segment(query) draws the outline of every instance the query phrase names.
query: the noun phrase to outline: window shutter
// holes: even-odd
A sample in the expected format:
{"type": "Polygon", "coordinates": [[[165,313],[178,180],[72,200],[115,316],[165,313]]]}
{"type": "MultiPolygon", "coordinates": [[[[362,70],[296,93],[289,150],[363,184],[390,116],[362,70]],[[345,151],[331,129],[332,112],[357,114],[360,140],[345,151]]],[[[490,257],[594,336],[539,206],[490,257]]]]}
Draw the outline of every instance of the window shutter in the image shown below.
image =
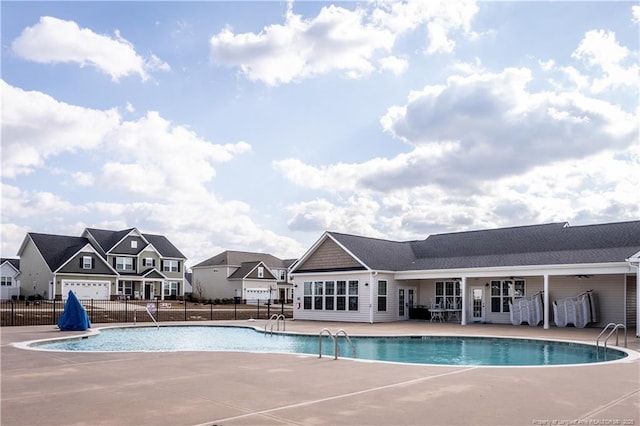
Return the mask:
{"type": "Polygon", "coordinates": [[[156,265],[155,259],[152,259],[152,266],[155,267],[156,265]]]}
{"type": "Polygon", "coordinates": [[[161,270],[164,271],[164,260],[161,260],[161,270]]]}
{"type": "Polygon", "coordinates": [[[133,258],[132,264],[133,266],[133,270],[136,271],[137,271],[136,265],[137,263],[137,258],[133,258]]]}
{"type": "Polygon", "coordinates": [[[79,266],[82,270],[83,264],[83,256],[80,256],[79,261],[79,266]]]}
{"type": "Polygon", "coordinates": [[[94,269],[95,267],[95,260],[92,256],[91,261],[91,269],[94,269]]]}
{"type": "Polygon", "coordinates": [[[181,268],[180,263],[182,262],[178,261],[177,264],[178,268],[178,272],[181,272],[181,268]]]}

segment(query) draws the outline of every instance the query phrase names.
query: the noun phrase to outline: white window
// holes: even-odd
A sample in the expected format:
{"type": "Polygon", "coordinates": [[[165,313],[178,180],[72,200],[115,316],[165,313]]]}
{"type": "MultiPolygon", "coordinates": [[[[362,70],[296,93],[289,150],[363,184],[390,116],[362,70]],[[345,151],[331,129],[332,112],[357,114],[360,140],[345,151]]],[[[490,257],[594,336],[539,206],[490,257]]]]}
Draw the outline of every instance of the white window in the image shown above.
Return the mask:
{"type": "Polygon", "coordinates": [[[525,280],[510,280],[495,280],[491,281],[491,312],[509,312],[509,301],[513,303],[513,299],[520,298],[525,295],[525,280]]]}
{"type": "Polygon", "coordinates": [[[263,278],[264,276],[264,267],[260,267],[262,266],[258,267],[258,278],[263,278]]]}
{"type": "Polygon", "coordinates": [[[0,286],[12,286],[12,277],[8,276],[4,276],[0,277],[0,286]]]}
{"type": "Polygon", "coordinates": [[[172,282],[165,282],[164,285],[164,296],[177,296],[178,294],[178,282],[172,282]]]}
{"type": "Polygon", "coordinates": [[[138,247],[138,241],[136,240],[131,240],[131,248],[135,248],[134,249],[138,247]]]}
{"type": "Polygon", "coordinates": [[[285,281],[286,279],[286,270],[279,270],[279,280],[281,281],[285,281]]]}
{"type": "Polygon", "coordinates": [[[92,269],[92,260],[93,260],[91,256],[83,256],[82,259],[82,269],[92,269]]]}
{"type": "Polygon", "coordinates": [[[154,265],[154,259],[152,258],[144,258],[143,263],[144,266],[147,267],[153,267],[154,265]]]}
{"type": "Polygon", "coordinates": [[[133,271],[133,258],[127,257],[117,257],[116,260],[116,269],[120,271],[133,271]]]}
{"type": "Polygon", "coordinates": [[[133,282],[131,281],[119,281],[118,284],[118,294],[123,295],[129,295],[129,296],[133,295],[133,282]]]}
{"type": "Polygon", "coordinates": [[[379,280],[378,283],[378,312],[386,312],[387,308],[387,281],[385,280],[379,280]]]}
{"type": "Polygon", "coordinates": [[[164,260],[163,263],[163,271],[166,272],[178,272],[178,261],[176,260],[164,260]]]}
{"type": "Polygon", "coordinates": [[[359,306],[358,293],[358,280],[351,280],[349,281],[326,281],[304,282],[303,306],[306,310],[353,311],[357,311],[359,306]]]}
{"type": "Polygon", "coordinates": [[[436,283],[436,294],[435,292],[436,299],[435,303],[441,305],[439,306],[445,309],[460,309],[462,304],[460,281],[437,281],[436,283]]]}

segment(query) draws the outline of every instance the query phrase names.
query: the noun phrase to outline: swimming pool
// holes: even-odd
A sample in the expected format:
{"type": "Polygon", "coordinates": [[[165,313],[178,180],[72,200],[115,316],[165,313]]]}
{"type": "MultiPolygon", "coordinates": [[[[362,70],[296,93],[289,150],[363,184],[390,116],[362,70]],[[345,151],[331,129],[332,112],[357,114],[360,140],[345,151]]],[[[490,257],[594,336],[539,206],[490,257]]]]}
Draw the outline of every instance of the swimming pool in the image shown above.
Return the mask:
{"type": "MultiPolygon", "coordinates": [[[[538,366],[580,364],[617,360],[629,356],[625,352],[609,348],[605,354],[602,348],[598,351],[591,345],[576,343],[532,339],[446,336],[364,337],[351,337],[352,346],[342,337],[338,338],[340,358],[420,364],[456,365],[529,366],[538,366]]],[[[158,328],[150,327],[106,328],[91,336],[29,343],[30,348],[43,350],[97,352],[185,351],[227,351],[273,353],[318,354],[319,336],[277,333],[264,333],[253,328],[221,326],[167,326],[158,328]]],[[[323,355],[333,357],[334,345],[327,335],[323,335],[323,355]]]]}

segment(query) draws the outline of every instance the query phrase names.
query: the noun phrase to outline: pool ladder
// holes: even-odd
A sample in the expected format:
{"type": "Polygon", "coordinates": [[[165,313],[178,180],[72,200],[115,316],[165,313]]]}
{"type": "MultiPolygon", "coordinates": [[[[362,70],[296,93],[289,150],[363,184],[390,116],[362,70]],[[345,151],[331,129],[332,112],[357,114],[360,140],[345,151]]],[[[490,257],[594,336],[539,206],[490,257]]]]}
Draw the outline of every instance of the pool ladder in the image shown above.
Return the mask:
{"type": "Polygon", "coordinates": [[[277,331],[280,331],[280,321],[282,318],[283,324],[283,331],[286,331],[286,319],[284,315],[282,314],[273,314],[267,322],[264,327],[264,330],[266,334],[267,328],[270,324],[270,332],[272,335],[274,325],[276,325],[277,329],[277,331]]]}
{"type": "Polygon", "coordinates": [[[346,331],[343,329],[338,330],[334,335],[328,328],[323,328],[319,333],[318,342],[318,346],[319,358],[323,357],[322,356],[322,340],[323,334],[327,334],[333,341],[334,345],[334,360],[337,360],[339,356],[339,349],[338,338],[343,335],[351,347],[354,359],[356,356],[356,349],[348,335],[346,331]]]}
{"type": "Polygon", "coordinates": [[[618,329],[624,329],[624,347],[627,348],[627,329],[625,325],[620,323],[619,324],[613,323],[608,323],[603,329],[596,339],[597,352],[599,348],[599,343],[600,339],[609,328],[612,328],[608,335],[604,339],[603,345],[605,353],[607,348],[607,342],[614,332],[616,333],[616,347],[619,343],[618,334],[618,329]]]}

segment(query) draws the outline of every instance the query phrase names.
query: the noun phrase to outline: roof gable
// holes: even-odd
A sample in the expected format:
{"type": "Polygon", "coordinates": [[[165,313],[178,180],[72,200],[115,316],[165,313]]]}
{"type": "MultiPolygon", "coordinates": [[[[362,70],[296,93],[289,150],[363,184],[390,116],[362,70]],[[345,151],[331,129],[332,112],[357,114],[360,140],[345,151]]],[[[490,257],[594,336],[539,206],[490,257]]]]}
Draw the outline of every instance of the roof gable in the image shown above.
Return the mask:
{"type": "Polygon", "coordinates": [[[216,267],[225,266],[240,267],[243,263],[248,262],[263,261],[268,268],[277,269],[287,269],[287,266],[284,261],[270,254],[251,252],[227,250],[201,262],[194,266],[192,268],[209,267],[216,267]]]}
{"type": "Polygon", "coordinates": [[[300,261],[293,269],[296,272],[327,271],[350,270],[363,270],[368,266],[360,260],[352,253],[350,249],[356,247],[355,241],[364,238],[343,234],[326,233],[300,261]],[[335,236],[345,237],[347,244],[345,245],[335,236]]]}
{"type": "Polygon", "coordinates": [[[164,236],[160,235],[146,234],[142,234],[142,236],[148,243],[152,245],[155,250],[162,256],[166,258],[185,259],[187,258],[164,236]]]}
{"type": "Polygon", "coordinates": [[[0,258],[0,264],[4,264],[6,263],[17,272],[20,272],[20,259],[12,258],[0,258]]]}
{"type": "Polygon", "coordinates": [[[108,252],[128,235],[132,231],[136,228],[130,228],[125,230],[119,231],[106,230],[102,229],[88,228],[85,230],[85,234],[89,234],[105,255],[108,252]]]}
{"type": "Polygon", "coordinates": [[[275,280],[276,278],[271,272],[269,268],[261,261],[254,261],[252,262],[245,262],[235,271],[230,275],[228,279],[243,279],[250,278],[270,280],[275,280]],[[264,267],[264,273],[263,277],[258,277],[257,271],[259,267],[264,267]]]}
{"type": "Polygon", "coordinates": [[[27,236],[32,241],[52,272],[56,271],[66,262],[74,256],[88,244],[91,244],[87,238],[35,233],[28,233],[27,236]]]}

